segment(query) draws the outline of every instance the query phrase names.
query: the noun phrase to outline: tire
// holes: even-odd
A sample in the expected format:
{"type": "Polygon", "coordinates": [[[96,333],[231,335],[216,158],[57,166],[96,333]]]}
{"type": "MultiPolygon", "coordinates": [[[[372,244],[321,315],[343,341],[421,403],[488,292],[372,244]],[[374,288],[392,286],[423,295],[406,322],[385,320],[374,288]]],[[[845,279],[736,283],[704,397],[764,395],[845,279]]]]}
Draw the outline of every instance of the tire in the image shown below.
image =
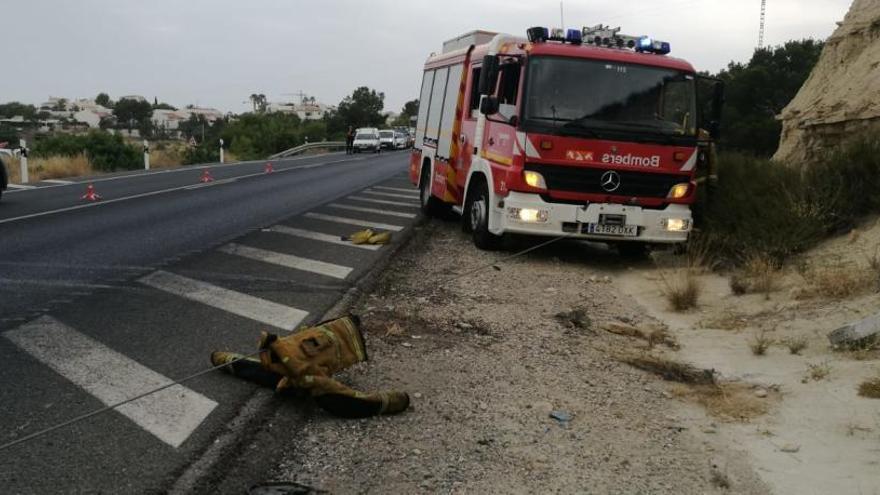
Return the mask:
{"type": "Polygon", "coordinates": [[[467,207],[463,213],[463,221],[468,223],[467,229],[471,231],[472,237],[474,244],[478,249],[491,251],[499,249],[503,237],[492,234],[488,229],[489,201],[489,193],[485,181],[481,180],[472,187],[468,194],[467,207]]]}
{"type": "Polygon", "coordinates": [[[622,257],[633,260],[646,259],[650,251],[649,247],[647,244],[639,242],[622,242],[617,244],[616,249],[617,247],[618,252],[622,257]]]}
{"type": "Polygon", "coordinates": [[[430,167],[424,164],[420,177],[419,186],[420,198],[420,210],[428,217],[442,217],[448,210],[448,205],[431,195],[430,188],[431,181],[430,172],[430,167]]]}

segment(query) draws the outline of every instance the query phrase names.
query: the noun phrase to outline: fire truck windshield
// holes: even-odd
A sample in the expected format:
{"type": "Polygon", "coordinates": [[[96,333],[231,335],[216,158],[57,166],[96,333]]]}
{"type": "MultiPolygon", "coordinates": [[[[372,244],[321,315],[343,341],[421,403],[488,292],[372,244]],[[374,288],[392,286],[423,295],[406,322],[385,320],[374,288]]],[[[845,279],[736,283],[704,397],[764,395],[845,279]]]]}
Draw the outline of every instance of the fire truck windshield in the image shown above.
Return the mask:
{"type": "Polygon", "coordinates": [[[696,134],[695,82],[693,74],[671,69],[586,59],[554,57],[532,57],[528,64],[523,113],[523,126],[526,130],[600,138],[673,141],[694,141],[696,134]]]}

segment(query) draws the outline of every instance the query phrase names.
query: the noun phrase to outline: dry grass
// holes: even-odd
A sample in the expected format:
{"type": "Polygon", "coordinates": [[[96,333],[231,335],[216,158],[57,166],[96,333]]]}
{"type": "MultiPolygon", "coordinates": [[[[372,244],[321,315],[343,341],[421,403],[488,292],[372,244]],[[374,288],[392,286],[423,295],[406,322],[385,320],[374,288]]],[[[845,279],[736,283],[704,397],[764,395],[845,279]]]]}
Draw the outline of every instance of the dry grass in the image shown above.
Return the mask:
{"type": "Polygon", "coordinates": [[[764,294],[766,299],[770,299],[770,293],[776,291],[779,287],[780,271],[778,267],[768,255],[753,255],[747,258],[745,265],[745,270],[750,282],[751,288],[753,292],[764,294]]]}
{"type": "Polygon", "coordinates": [[[791,355],[799,355],[803,350],[807,348],[808,342],[805,337],[794,337],[785,340],[784,343],[789,350],[791,355]]]}
{"type": "Polygon", "coordinates": [[[765,330],[755,334],[753,341],[748,344],[753,354],[757,356],[762,356],[766,354],[766,352],[773,343],[772,339],[767,336],[765,330]]]}
{"type": "Polygon", "coordinates": [[[746,257],[741,269],[730,275],[729,285],[733,294],[738,295],[743,295],[747,293],[759,293],[764,294],[766,299],[770,299],[770,294],[780,288],[782,273],[776,262],[765,254],[754,254],[746,257]]]}
{"type": "MultiPolygon", "coordinates": [[[[54,179],[92,175],[96,173],[88,157],[84,153],[72,157],[64,156],[54,156],[43,158],[32,157],[28,158],[29,178],[30,183],[46,179],[54,179]]],[[[11,183],[21,183],[20,162],[18,158],[7,160],[7,168],[9,172],[9,179],[11,183]]]]}
{"type": "Polygon", "coordinates": [[[693,269],[688,268],[678,270],[670,274],[661,274],[661,278],[663,283],[663,292],[673,310],[679,312],[688,310],[697,306],[701,290],[701,286],[693,269]]]}
{"type": "Polygon", "coordinates": [[[802,297],[823,297],[831,299],[843,299],[862,294],[877,289],[879,272],[864,267],[839,265],[827,267],[808,272],[805,276],[809,286],[800,292],[802,297]]]}
{"type": "Polygon", "coordinates": [[[150,165],[151,169],[158,169],[175,168],[181,166],[183,163],[183,157],[177,150],[169,148],[164,149],[155,149],[150,152],[150,165]]]}
{"type": "Polygon", "coordinates": [[[721,330],[739,330],[748,326],[749,322],[749,318],[745,315],[729,311],[725,311],[720,314],[704,319],[699,322],[700,327],[721,330]]]}
{"type": "Polygon", "coordinates": [[[880,376],[874,378],[866,380],[859,385],[858,394],[863,397],[869,398],[880,399],[880,376]]]}
{"type": "Polygon", "coordinates": [[[816,381],[820,381],[828,377],[832,371],[830,365],[826,360],[826,362],[814,364],[808,364],[807,372],[802,379],[802,383],[806,383],[810,380],[816,381]]]}
{"type": "Polygon", "coordinates": [[[681,386],[673,388],[673,394],[678,397],[693,401],[703,406],[711,416],[727,421],[746,422],[768,413],[771,407],[778,399],[778,392],[768,390],[768,396],[763,398],[757,397],[751,385],[740,383],[722,383],[713,385],[681,386]]]}

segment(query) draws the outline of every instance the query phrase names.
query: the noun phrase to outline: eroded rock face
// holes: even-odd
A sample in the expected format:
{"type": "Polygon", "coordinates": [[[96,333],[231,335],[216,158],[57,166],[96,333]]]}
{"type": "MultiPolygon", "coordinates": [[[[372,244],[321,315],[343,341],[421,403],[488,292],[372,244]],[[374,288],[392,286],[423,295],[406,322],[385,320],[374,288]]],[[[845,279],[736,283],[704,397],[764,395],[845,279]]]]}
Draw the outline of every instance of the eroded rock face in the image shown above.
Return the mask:
{"type": "Polygon", "coordinates": [[[808,161],[824,150],[835,147],[847,138],[865,131],[880,133],[880,0],[854,0],[844,20],[828,40],[816,66],[796,96],[782,112],[783,128],[780,145],[773,159],[797,163],[808,161]]]}

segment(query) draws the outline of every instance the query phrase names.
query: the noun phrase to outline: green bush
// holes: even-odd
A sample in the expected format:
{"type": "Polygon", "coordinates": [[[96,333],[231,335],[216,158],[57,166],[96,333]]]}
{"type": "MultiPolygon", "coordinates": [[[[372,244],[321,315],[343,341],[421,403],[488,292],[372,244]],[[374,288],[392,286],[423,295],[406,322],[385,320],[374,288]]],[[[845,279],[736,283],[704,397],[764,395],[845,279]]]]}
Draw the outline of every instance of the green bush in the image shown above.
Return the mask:
{"type": "Polygon", "coordinates": [[[739,261],[750,255],[766,255],[779,262],[814,245],[828,235],[851,227],[860,216],[880,211],[880,140],[863,138],[840,148],[815,163],[795,166],[739,154],[721,154],[718,161],[718,180],[708,203],[698,207],[705,209],[694,213],[702,220],[700,236],[709,246],[709,251],[723,259],[739,261]]]}
{"type": "Polygon", "coordinates": [[[140,150],[125,143],[121,136],[99,131],[92,131],[87,134],[81,135],[71,135],[61,134],[38,140],[35,144],[32,151],[34,156],[42,157],[57,156],[75,156],[83,152],[87,154],[93,166],[100,171],[127,170],[142,168],[143,160],[140,150]]]}

